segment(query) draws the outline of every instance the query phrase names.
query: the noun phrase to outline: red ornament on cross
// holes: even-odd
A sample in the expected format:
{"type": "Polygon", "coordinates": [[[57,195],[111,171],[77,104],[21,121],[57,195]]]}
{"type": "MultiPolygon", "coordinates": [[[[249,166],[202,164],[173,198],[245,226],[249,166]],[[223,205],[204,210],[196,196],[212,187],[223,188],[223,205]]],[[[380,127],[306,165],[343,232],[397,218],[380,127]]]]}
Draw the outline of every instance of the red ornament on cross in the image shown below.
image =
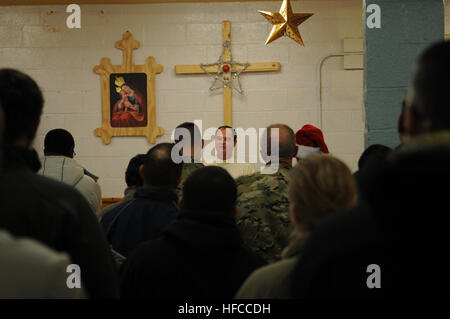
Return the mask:
{"type": "Polygon", "coordinates": [[[225,73],[229,72],[230,68],[228,65],[223,65],[222,69],[224,73],[225,71],[225,73]]]}

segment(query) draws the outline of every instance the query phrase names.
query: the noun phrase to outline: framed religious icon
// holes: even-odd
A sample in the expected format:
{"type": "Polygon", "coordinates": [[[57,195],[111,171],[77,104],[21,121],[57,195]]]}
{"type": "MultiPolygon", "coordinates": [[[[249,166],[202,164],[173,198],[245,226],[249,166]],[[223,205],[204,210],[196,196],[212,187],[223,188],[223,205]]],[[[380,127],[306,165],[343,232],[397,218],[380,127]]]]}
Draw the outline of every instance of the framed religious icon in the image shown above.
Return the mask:
{"type": "Polygon", "coordinates": [[[115,46],[123,51],[124,61],[122,65],[111,65],[109,58],[102,58],[100,65],[95,66],[93,71],[101,76],[102,100],[102,127],[94,130],[95,135],[101,137],[104,144],[109,144],[112,136],[146,136],[150,144],[156,143],[156,136],[163,135],[164,130],[156,125],[156,109],[155,76],[163,70],[162,66],[156,63],[154,57],[147,57],[145,65],[136,65],[132,63],[132,50],[139,48],[139,41],[134,40],[130,32],[124,32],[122,40],[116,42],[115,46]]]}
{"type": "Polygon", "coordinates": [[[146,127],[148,122],[147,115],[147,77],[145,73],[131,73],[125,74],[115,73],[110,75],[109,84],[110,82],[110,122],[112,127],[146,127]]]}

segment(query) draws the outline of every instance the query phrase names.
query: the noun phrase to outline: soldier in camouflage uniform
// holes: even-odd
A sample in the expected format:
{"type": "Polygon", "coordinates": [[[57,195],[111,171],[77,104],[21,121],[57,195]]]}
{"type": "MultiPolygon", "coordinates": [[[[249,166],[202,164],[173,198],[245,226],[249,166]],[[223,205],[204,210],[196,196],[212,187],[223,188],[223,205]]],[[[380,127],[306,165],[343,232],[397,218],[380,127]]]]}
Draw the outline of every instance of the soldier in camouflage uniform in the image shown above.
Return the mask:
{"type": "Polygon", "coordinates": [[[283,249],[287,246],[289,236],[292,230],[289,214],[288,185],[288,177],[292,164],[292,159],[297,152],[294,132],[288,126],[279,124],[268,126],[267,145],[279,137],[279,168],[275,173],[269,174],[263,174],[259,172],[246,176],[242,176],[237,179],[238,193],[237,205],[238,209],[237,218],[237,224],[241,232],[244,242],[252,249],[267,261],[272,262],[279,260],[283,249]],[[279,134],[270,134],[270,128],[279,128],[279,134]]]}
{"type": "Polygon", "coordinates": [[[184,182],[191,173],[197,169],[205,166],[200,161],[201,155],[201,151],[204,145],[204,141],[200,137],[201,133],[197,125],[191,122],[185,122],[176,127],[175,132],[175,143],[179,143],[183,140],[184,134],[189,133],[190,141],[190,147],[183,147],[181,151],[183,162],[183,167],[181,176],[181,180],[175,191],[179,198],[182,196],[182,191],[184,182]]]}

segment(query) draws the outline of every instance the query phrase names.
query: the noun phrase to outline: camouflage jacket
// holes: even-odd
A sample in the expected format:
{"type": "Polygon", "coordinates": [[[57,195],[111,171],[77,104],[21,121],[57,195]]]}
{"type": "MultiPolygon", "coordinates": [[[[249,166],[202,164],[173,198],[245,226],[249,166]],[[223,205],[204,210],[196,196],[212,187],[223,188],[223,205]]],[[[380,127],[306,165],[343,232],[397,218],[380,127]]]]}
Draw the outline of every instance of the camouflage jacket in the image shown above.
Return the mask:
{"type": "Polygon", "coordinates": [[[269,262],[273,262],[279,260],[283,249],[287,246],[289,236],[292,231],[289,214],[288,185],[288,177],[291,167],[282,163],[277,172],[273,174],[262,174],[259,172],[247,176],[243,176],[237,179],[238,193],[237,205],[238,209],[237,218],[237,224],[240,230],[245,244],[269,262]]]}
{"type": "Polygon", "coordinates": [[[183,167],[181,177],[181,181],[177,187],[175,191],[179,199],[182,196],[182,192],[184,184],[184,182],[191,173],[197,169],[200,168],[204,167],[205,166],[201,163],[183,163],[183,167]]]}

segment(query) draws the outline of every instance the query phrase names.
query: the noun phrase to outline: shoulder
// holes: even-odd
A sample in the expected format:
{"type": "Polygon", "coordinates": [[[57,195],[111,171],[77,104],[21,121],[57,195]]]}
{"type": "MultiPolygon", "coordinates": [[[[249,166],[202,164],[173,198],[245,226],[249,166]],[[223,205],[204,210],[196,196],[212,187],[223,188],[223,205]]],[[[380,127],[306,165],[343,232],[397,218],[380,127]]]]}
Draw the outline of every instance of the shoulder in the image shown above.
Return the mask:
{"type": "Polygon", "coordinates": [[[351,249],[358,250],[363,246],[368,244],[376,246],[382,239],[379,224],[371,210],[365,206],[359,205],[343,211],[338,214],[333,214],[317,226],[307,243],[308,248],[316,253],[322,252],[322,253],[336,255],[341,252],[351,249]],[[324,245],[325,241],[328,244],[324,245]]]}
{"type": "Polygon", "coordinates": [[[237,181],[238,190],[242,192],[247,192],[246,190],[253,192],[268,191],[274,191],[283,188],[287,187],[287,179],[283,173],[279,172],[271,174],[264,174],[260,172],[255,173],[250,175],[240,177],[237,181]]]}
{"type": "MultiPolygon", "coordinates": [[[[83,196],[71,186],[44,176],[28,171],[22,171],[18,172],[8,172],[0,176],[8,180],[8,193],[18,197],[28,193],[28,200],[34,201],[45,202],[50,205],[57,206],[64,210],[73,210],[70,208],[88,205],[83,196]]],[[[23,204],[30,204],[27,202],[23,204]]]]}
{"type": "Polygon", "coordinates": [[[17,239],[4,232],[0,232],[0,256],[5,256],[0,258],[0,263],[2,270],[0,276],[2,284],[0,288],[0,295],[7,298],[67,298],[80,297],[84,294],[78,289],[69,289],[66,284],[67,268],[71,263],[67,254],[56,252],[32,239],[17,239]],[[9,278],[12,274],[16,274],[13,281],[9,278]],[[4,290],[1,288],[8,288],[4,290]]]}
{"type": "Polygon", "coordinates": [[[87,175],[83,175],[81,179],[79,181],[75,186],[76,188],[87,189],[93,192],[98,193],[100,192],[100,185],[91,177],[87,175]]]}
{"type": "Polygon", "coordinates": [[[100,223],[103,224],[103,223],[107,223],[113,219],[121,210],[126,209],[127,209],[129,205],[130,205],[137,200],[135,199],[129,199],[131,200],[118,202],[116,203],[111,205],[104,208],[102,216],[100,223]]]}
{"type": "Polygon", "coordinates": [[[136,197],[128,201],[124,202],[118,206],[115,207],[105,214],[102,219],[106,221],[115,217],[119,212],[124,211],[120,216],[136,217],[140,216],[153,218],[157,217],[161,217],[171,219],[178,215],[178,208],[175,201],[166,200],[162,201],[149,199],[145,198],[136,197]]]}
{"type": "Polygon", "coordinates": [[[250,174],[241,176],[236,179],[236,183],[238,187],[239,186],[249,184],[259,180],[264,176],[259,172],[257,172],[250,174]]]}
{"type": "Polygon", "coordinates": [[[316,269],[321,265],[337,263],[344,263],[354,259],[366,251],[375,254],[377,247],[381,247],[384,239],[378,222],[373,214],[373,212],[360,206],[357,206],[328,217],[315,228],[305,245],[300,263],[303,270],[298,274],[312,279],[312,274],[316,274],[316,269]],[[373,247],[373,251],[367,250],[366,247],[373,247]]]}
{"type": "Polygon", "coordinates": [[[62,260],[67,261],[68,259],[67,255],[63,253],[58,253],[43,245],[34,240],[23,238],[18,239],[13,237],[8,233],[0,230],[0,250],[1,254],[6,254],[11,257],[7,259],[0,258],[4,261],[13,262],[13,260],[18,261],[22,259],[27,260],[29,264],[39,263],[39,266],[51,265],[62,260]]]}
{"type": "Polygon", "coordinates": [[[183,163],[183,171],[190,172],[194,171],[195,170],[204,167],[204,164],[202,163],[183,163]]]}
{"type": "Polygon", "coordinates": [[[99,217],[101,221],[105,215],[114,209],[123,204],[128,202],[133,199],[123,199],[120,201],[109,205],[103,208],[99,214],[99,217]]]}
{"type": "Polygon", "coordinates": [[[289,258],[257,269],[249,276],[237,293],[236,298],[241,299],[250,299],[259,298],[263,299],[268,298],[289,298],[290,279],[298,258],[289,258]]]}
{"type": "Polygon", "coordinates": [[[144,272],[148,269],[158,267],[161,263],[154,263],[155,259],[159,259],[168,253],[169,247],[168,243],[164,235],[156,239],[146,241],[138,245],[133,251],[127,259],[124,264],[124,273],[132,269],[135,271],[141,268],[144,272]]]}
{"type": "Polygon", "coordinates": [[[260,268],[255,271],[254,274],[255,278],[261,278],[283,279],[287,277],[287,274],[291,272],[295,267],[297,260],[296,256],[295,258],[290,258],[282,260],[260,268]]]}

